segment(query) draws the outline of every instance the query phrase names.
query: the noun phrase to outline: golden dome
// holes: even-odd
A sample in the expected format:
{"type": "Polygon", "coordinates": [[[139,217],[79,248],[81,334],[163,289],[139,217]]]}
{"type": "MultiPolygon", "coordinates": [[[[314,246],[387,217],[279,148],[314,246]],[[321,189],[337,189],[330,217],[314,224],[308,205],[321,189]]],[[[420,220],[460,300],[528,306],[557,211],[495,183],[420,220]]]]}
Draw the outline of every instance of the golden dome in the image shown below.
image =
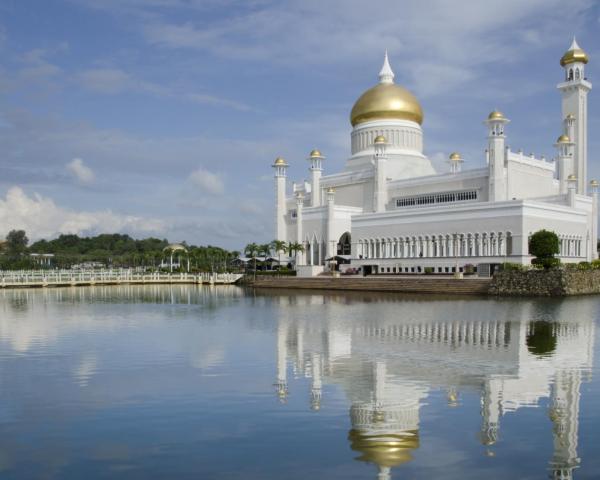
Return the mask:
{"type": "Polygon", "coordinates": [[[280,157],[279,157],[275,160],[274,165],[275,166],[286,166],[288,165],[284,159],[280,157]]]}
{"type": "Polygon", "coordinates": [[[459,153],[457,152],[452,152],[454,153],[450,154],[449,159],[452,161],[457,161],[461,160],[461,157],[459,153]]]}
{"type": "Polygon", "coordinates": [[[577,177],[573,174],[572,174],[567,177],[568,182],[569,181],[576,181],[577,179],[577,177]]]}
{"type": "Polygon", "coordinates": [[[388,119],[407,120],[422,124],[423,120],[423,112],[421,106],[415,96],[406,89],[393,83],[380,83],[363,93],[356,102],[353,107],[350,115],[350,119],[352,126],[372,120],[384,120],[388,119]]]}
{"type": "Polygon", "coordinates": [[[570,120],[574,120],[575,118],[576,117],[572,114],[568,114],[566,117],[566,119],[570,120]]]}
{"type": "Polygon", "coordinates": [[[322,157],[322,156],[321,152],[317,149],[315,149],[310,152],[310,157],[322,157]]]}
{"type": "Polygon", "coordinates": [[[557,143],[570,143],[570,139],[567,135],[563,134],[564,135],[559,136],[556,142],[557,143]]]}
{"type": "Polygon", "coordinates": [[[501,112],[497,110],[493,110],[488,116],[488,120],[504,120],[505,118],[502,112],[501,112]]]}
{"type": "Polygon", "coordinates": [[[327,189],[327,193],[331,194],[334,193],[335,193],[335,189],[334,187],[330,187],[327,189]]]}
{"type": "Polygon", "coordinates": [[[171,252],[182,251],[187,252],[187,251],[186,247],[181,244],[169,244],[162,250],[165,251],[173,251],[171,252]]]}
{"type": "Polygon", "coordinates": [[[386,138],[382,135],[378,135],[374,140],[374,144],[385,144],[386,142],[386,138]]]}
{"type": "Polygon", "coordinates": [[[348,437],[351,443],[351,448],[363,454],[357,459],[367,462],[371,462],[384,467],[394,467],[408,462],[412,460],[411,452],[419,447],[419,442],[418,431],[409,431],[398,434],[389,434],[383,433],[371,435],[366,434],[358,430],[354,429],[349,432],[348,437]]]}
{"type": "Polygon", "coordinates": [[[587,54],[579,46],[574,38],[570,48],[562,57],[560,61],[561,66],[565,66],[577,62],[587,64],[589,60],[587,54]]]}
{"type": "Polygon", "coordinates": [[[594,187],[598,187],[600,184],[597,180],[593,179],[590,182],[590,186],[594,187]]]}

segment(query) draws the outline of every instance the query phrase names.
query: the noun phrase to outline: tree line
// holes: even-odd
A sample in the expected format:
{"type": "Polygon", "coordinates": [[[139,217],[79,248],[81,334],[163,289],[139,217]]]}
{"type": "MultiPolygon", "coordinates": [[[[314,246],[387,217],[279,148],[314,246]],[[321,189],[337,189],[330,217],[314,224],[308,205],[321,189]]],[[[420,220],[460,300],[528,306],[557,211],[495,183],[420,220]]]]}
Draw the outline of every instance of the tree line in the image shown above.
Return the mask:
{"type": "MultiPolygon", "coordinates": [[[[51,268],[68,268],[74,265],[90,262],[97,262],[107,267],[144,267],[148,269],[157,269],[163,260],[168,260],[172,253],[163,251],[169,244],[168,240],[156,238],[135,239],[125,234],[104,234],[88,237],[82,237],[72,234],[64,234],[52,240],[39,240],[29,245],[29,240],[24,230],[12,230],[7,234],[5,242],[0,242],[0,270],[39,268],[39,263],[29,254],[53,254],[51,268]]],[[[211,245],[205,246],[189,245],[183,242],[187,252],[179,251],[174,254],[180,265],[179,270],[187,270],[189,260],[190,271],[204,271],[223,272],[230,268],[231,261],[239,256],[239,251],[231,251],[211,245]]]]}

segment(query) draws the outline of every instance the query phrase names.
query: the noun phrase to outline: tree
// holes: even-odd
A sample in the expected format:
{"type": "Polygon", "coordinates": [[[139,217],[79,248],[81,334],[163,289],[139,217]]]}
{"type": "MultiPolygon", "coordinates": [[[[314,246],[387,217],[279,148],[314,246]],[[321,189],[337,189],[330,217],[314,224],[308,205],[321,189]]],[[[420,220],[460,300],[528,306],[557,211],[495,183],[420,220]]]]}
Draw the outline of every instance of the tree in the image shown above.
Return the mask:
{"type": "Polygon", "coordinates": [[[529,253],[535,257],[532,261],[532,264],[542,266],[545,270],[560,264],[560,260],[554,257],[560,251],[559,246],[559,239],[555,232],[544,230],[539,230],[532,235],[529,240],[529,253]]]}
{"type": "Polygon", "coordinates": [[[290,242],[288,245],[287,249],[290,256],[295,256],[296,258],[296,262],[295,262],[297,265],[297,253],[302,252],[304,252],[304,247],[301,243],[295,242],[290,242]]]}
{"type": "Polygon", "coordinates": [[[253,258],[254,262],[254,279],[256,279],[256,256],[258,255],[259,251],[259,247],[260,246],[255,243],[249,243],[251,244],[247,244],[244,250],[245,255],[250,256],[248,257],[253,258]]]}
{"type": "Polygon", "coordinates": [[[25,252],[29,240],[24,230],[11,230],[6,237],[7,247],[9,254],[15,256],[19,255],[25,252]]]}
{"type": "Polygon", "coordinates": [[[287,245],[285,241],[278,240],[274,240],[271,242],[271,246],[278,254],[279,268],[281,268],[281,255],[282,251],[285,252],[286,250],[287,245]]]}

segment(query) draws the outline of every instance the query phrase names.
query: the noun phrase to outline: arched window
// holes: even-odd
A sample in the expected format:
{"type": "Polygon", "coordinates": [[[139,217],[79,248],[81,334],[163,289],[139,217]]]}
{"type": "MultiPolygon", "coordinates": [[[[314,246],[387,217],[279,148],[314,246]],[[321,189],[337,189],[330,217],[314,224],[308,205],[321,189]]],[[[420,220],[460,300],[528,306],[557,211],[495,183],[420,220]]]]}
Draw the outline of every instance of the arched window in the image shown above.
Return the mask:
{"type": "Polygon", "coordinates": [[[580,79],[580,71],[578,67],[575,72],[575,79],[578,80],[580,79]]]}
{"type": "Polygon", "coordinates": [[[573,80],[573,69],[569,69],[568,81],[569,80],[573,80]]]}

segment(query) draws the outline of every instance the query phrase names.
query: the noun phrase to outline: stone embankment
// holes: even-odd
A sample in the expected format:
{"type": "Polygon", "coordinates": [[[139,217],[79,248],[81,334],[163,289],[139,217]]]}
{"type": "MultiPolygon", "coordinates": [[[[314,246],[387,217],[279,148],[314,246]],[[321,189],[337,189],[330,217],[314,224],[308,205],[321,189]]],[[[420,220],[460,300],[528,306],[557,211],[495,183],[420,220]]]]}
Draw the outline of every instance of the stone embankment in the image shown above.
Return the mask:
{"type": "Polygon", "coordinates": [[[573,270],[554,269],[548,270],[508,271],[496,273],[489,287],[489,294],[500,296],[564,296],[600,293],[600,270],[573,270]]]}
{"type": "Polygon", "coordinates": [[[343,277],[313,277],[309,278],[287,277],[261,277],[256,277],[256,281],[251,283],[254,287],[262,288],[314,289],[357,291],[371,291],[454,295],[487,295],[490,286],[491,278],[470,278],[458,279],[450,277],[416,276],[407,277],[393,276],[343,277]]]}

